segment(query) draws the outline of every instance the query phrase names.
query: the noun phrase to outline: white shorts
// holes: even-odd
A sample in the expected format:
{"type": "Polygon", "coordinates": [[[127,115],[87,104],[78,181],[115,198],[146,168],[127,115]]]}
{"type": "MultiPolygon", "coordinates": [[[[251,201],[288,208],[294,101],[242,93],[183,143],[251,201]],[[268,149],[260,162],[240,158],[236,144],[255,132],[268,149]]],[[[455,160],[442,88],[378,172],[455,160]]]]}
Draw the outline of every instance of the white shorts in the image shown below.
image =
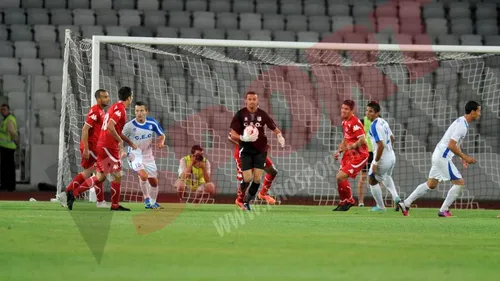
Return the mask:
{"type": "Polygon", "coordinates": [[[370,165],[369,174],[368,172],[369,176],[370,176],[374,175],[375,179],[379,182],[380,182],[384,181],[387,177],[391,177],[396,163],[396,159],[395,158],[385,161],[379,161],[377,167],[377,173],[374,174],[372,168],[373,170],[373,165],[370,165]]]}
{"type": "Polygon", "coordinates": [[[450,181],[455,180],[462,179],[462,176],[452,161],[446,158],[444,158],[440,155],[433,156],[432,161],[432,166],[430,170],[428,178],[432,179],[436,179],[441,182],[442,181],[450,181]]]}
{"type": "Polygon", "coordinates": [[[135,154],[130,154],[127,161],[128,161],[129,167],[135,171],[145,170],[148,175],[149,178],[156,178],[157,176],[157,167],[154,159],[145,159],[141,156],[133,155],[135,154]]]}

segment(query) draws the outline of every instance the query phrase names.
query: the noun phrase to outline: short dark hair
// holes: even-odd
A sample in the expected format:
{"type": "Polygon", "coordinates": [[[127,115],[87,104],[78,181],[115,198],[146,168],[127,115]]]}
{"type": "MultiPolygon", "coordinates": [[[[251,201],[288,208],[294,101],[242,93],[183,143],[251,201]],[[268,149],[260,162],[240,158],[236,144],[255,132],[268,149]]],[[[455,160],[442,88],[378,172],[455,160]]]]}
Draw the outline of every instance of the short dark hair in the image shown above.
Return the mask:
{"type": "Polygon", "coordinates": [[[355,106],[355,102],[352,100],[344,100],[344,103],[343,101],[342,105],[346,105],[347,106],[352,110],[353,110],[355,106]]]}
{"type": "Polygon", "coordinates": [[[10,110],[10,106],[9,105],[4,103],[4,105],[3,103],[0,107],[5,107],[9,110],[10,110]]]}
{"type": "Polygon", "coordinates": [[[478,102],[474,101],[468,101],[465,106],[465,112],[466,114],[470,114],[473,111],[477,110],[480,105],[478,102]]]}
{"type": "Polygon", "coordinates": [[[370,101],[367,106],[368,107],[372,108],[376,113],[379,113],[381,109],[380,104],[376,101],[370,101]]]}
{"type": "Polygon", "coordinates": [[[118,94],[119,100],[124,101],[126,101],[133,93],[130,87],[122,87],[121,89],[120,87],[118,94]]]}
{"type": "Polygon", "coordinates": [[[191,149],[191,154],[193,154],[197,151],[203,151],[203,149],[200,145],[196,144],[197,145],[193,145],[191,149]]]}
{"type": "Polygon", "coordinates": [[[101,93],[106,92],[108,91],[104,89],[98,89],[98,91],[97,89],[94,95],[96,100],[97,99],[100,98],[101,93]]]}
{"type": "Polygon", "coordinates": [[[135,106],[144,106],[147,111],[148,109],[148,107],[146,103],[142,101],[137,101],[135,104],[135,106]]]}
{"type": "Polygon", "coordinates": [[[245,94],[245,98],[247,98],[248,95],[256,95],[258,94],[253,91],[250,91],[245,94]]]}

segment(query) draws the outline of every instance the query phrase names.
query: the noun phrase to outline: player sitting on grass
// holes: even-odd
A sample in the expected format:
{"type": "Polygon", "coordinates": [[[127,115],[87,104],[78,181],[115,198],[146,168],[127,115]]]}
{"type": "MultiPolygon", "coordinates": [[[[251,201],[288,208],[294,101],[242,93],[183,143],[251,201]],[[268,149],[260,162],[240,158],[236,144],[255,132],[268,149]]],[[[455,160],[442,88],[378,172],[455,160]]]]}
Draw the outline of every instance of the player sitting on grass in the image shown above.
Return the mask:
{"type": "Polygon", "coordinates": [[[379,116],[380,106],[377,102],[372,101],[367,106],[366,115],[371,122],[369,133],[374,153],[374,159],[371,164],[369,172],[369,181],[371,192],[376,202],[376,206],[372,207],[371,211],[385,211],[385,205],[383,201],[381,188],[379,182],[384,184],[391,194],[394,202],[398,204],[400,200],[395,187],[392,175],[396,162],[396,157],[393,149],[394,137],[388,123],[379,116]]]}
{"type": "Polygon", "coordinates": [[[421,184],[412,192],[408,198],[398,203],[404,216],[408,216],[411,204],[420,197],[426,194],[428,190],[432,190],[436,188],[441,181],[450,181],[454,184],[449,191],[438,213],[438,217],[452,217],[449,208],[460,194],[464,186],[465,182],[460,173],[451,159],[456,155],[462,159],[463,167],[466,168],[470,164],[475,164],[477,160],[472,157],[467,155],[461,151],[460,146],[468,131],[469,123],[480,118],[481,114],[481,107],[479,103],[475,101],[468,101],[465,106],[465,115],[458,118],[451,124],[437,145],[432,156],[432,164],[427,181],[421,184]]]}
{"type": "Polygon", "coordinates": [[[139,101],[135,103],[135,119],[126,123],[123,129],[123,135],[131,140],[137,147],[134,151],[130,146],[127,153],[129,166],[138,174],[140,187],[143,194],[145,209],[164,209],[157,203],[158,187],[157,168],[153,154],[153,138],[155,134],[158,138],[156,144],[159,149],[164,148],[165,135],[163,130],[157,120],[152,117],[147,117],[148,111],[147,105],[143,102],[139,101]]]}

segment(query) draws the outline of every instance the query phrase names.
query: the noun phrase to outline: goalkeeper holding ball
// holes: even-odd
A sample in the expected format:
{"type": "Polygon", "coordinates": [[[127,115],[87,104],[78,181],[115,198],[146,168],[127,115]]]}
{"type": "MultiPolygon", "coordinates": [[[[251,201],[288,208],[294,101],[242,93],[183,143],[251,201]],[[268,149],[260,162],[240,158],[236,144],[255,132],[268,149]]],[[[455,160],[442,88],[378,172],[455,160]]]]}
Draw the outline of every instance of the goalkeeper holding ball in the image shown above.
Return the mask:
{"type": "Polygon", "coordinates": [[[282,148],[285,144],[285,140],[276,125],[273,119],[263,110],[258,107],[258,95],[254,92],[247,92],[245,96],[246,106],[238,111],[233,118],[230,126],[231,130],[231,139],[241,142],[239,154],[240,154],[241,163],[243,174],[243,180],[240,184],[240,192],[244,194],[248,189],[243,202],[243,207],[247,210],[251,210],[249,202],[253,200],[259,188],[262,175],[264,171],[267,155],[268,144],[264,129],[265,125],[277,135],[278,141],[282,148]]]}

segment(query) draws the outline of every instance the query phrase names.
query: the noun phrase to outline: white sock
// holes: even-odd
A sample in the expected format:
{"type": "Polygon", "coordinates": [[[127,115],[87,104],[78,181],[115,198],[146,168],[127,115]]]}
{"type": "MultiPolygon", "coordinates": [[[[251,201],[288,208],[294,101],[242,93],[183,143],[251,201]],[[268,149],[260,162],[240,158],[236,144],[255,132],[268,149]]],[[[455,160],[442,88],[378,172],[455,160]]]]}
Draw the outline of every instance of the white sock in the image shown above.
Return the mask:
{"type": "Polygon", "coordinates": [[[382,191],[379,184],[375,184],[377,185],[370,185],[370,189],[373,196],[376,202],[377,206],[381,209],[385,209],[385,205],[383,201],[382,195],[382,191]]]}
{"type": "Polygon", "coordinates": [[[410,195],[407,199],[404,200],[404,204],[408,207],[417,199],[422,196],[425,195],[430,188],[428,187],[427,182],[423,182],[425,183],[420,184],[410,195]]]}
{"type": "Polygon", "coordinates": [[[150,187],[150,197],[153,205],[154,203],[155,205],[157,198],[158,194],[159,190],[158,192],[158,186],[152,187],[154,186],[149,185],[150,187]]]}
{"type": "Polygon", "coordinates": [[[143,194],[143,198],[146,199],[146,198],[150,198],[149,189],[149,185],[148,181],[144,181],[140,180],[140,187],[143,194]]]}
{"type": "Polygon", "coordinates": [[[463,186],[459,185],[453,185],[449,191],[440,209],[440,212],[443,212],[449,210],[449,208],[453,203],[459,195],[461,193],[463,186]]]}
{"type": "Polygon", "coordinates": [[[400,198],[399,197],[393,180],[392,177],[388,176],[383,182],[384,185],[391,194],[393,201],[395,201],[400,198]]]}

